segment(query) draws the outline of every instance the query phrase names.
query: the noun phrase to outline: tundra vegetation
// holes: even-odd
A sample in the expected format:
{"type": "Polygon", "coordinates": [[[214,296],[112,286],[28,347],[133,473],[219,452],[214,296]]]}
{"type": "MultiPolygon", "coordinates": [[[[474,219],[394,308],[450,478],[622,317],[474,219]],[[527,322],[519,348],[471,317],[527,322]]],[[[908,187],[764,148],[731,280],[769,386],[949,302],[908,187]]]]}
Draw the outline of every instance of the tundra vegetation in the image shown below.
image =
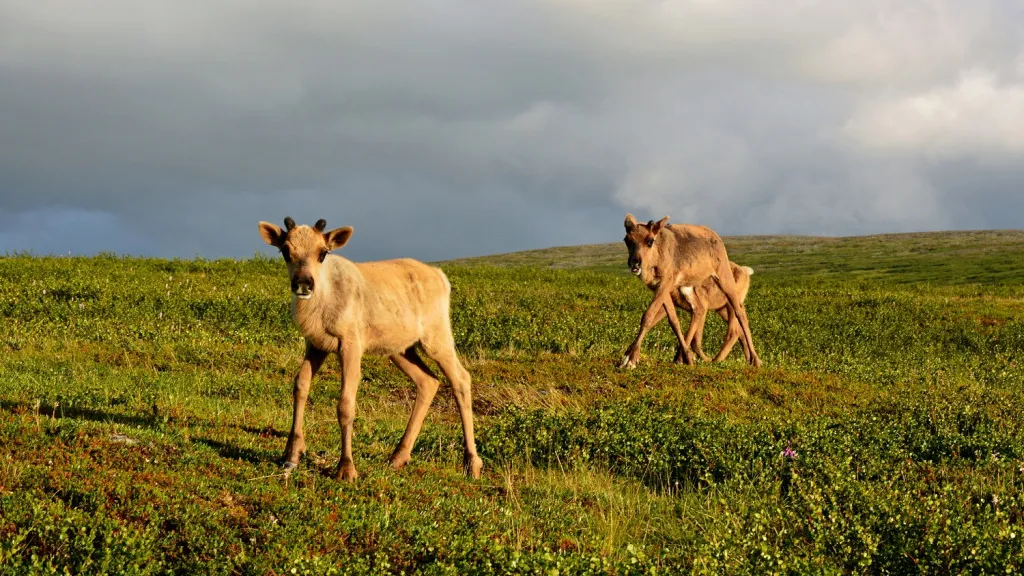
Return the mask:
{"type": "MultiPolygon", "coordinates": [[[[479,481],[462,475],[463,441],[453,394],[441,387],[406,468],[393,471],[386,461],[405,431],[415,391],[385,357],[364,357],[354,453],[361,477],[353,483],[333,480],[341,438],[335,415],[341,376],[337,361],[326,362],[309,394],[305,420],[307,453],[299,468],[286,477],[277,465],[292,422],[292,384],[305,344],[289,312],[289,281],[280,257],[214,261],[12,255],[0,260],[0,573],[424,573],[959,573],[1021,572],[1024,561],[1024,232],[969,232],[830,239],[794,237],[725,238],[730,259],[756,269],[745,304],[764,366],[753,370],[738,352],[722,363],[672,364],[677,338],[664,322],[649,332],[640,366],[630,371],[614,369],[652,293],[626,270],[624,244],[562,248],[439,264],[452,283],[451,310],[455,344],[473,377],[477,446],[485,468],[479,481]]],[[[704,343],[721,343],[726,324],[710,314],[704,343]]]]}

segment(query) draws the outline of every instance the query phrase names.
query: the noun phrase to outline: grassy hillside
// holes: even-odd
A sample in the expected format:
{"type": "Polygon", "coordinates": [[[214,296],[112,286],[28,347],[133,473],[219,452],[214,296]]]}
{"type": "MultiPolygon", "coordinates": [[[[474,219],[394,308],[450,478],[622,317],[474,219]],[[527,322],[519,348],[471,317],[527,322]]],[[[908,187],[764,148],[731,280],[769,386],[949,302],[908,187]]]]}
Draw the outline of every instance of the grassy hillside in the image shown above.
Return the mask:
{"type": "MultiPolygon", "coordinates": [[[[725,237],[731,259],[769,274],[830,276],[841,275],[846,278],[884,280],[903,283],[918,282],[935,282],[945,284],[980,283],[1021,283],[1024,279],[1024,270],[1014,264],[1020,263],[1018,252],[1024,244],[1024,231],[1018,230],[894,234],[854,237],[765,236],[725,237]]],[[[552,248],[451,261],[458,265],[514,267],[539,267],[555,269],[582,268],[625,272],[626,249],[622,242],[614,243],[552,248]]]]}
{"type": "MultiPolygon", "coordinates": [[[[750,370],[737,350],[721,365],[673,366],[671,333],[664,323],[649,335],[639,369],[621,372],[613,367],[633,336],[650,295],[625,269],[621,244],[557,249],[443,263],[453,285],[453,320],[459,348],[473,377],[483,478],[473,482],[459,475],[461,433],[450,390],[438,394],[409,467],[397,474],[384,466],[412,407],[413,387],[383,358],[365,359],[353,451],[363,477],[351,485],[330,480],[341,446],[335,411],[340,374],[333,358],[315,381],[307,417],[308,456],[290,479],[276,469],[290,423],[291,383],[303,346],[288,314],[288,282],[280,260],[175,261],[126,258],[0,258],[0,575],[68,570],[73,573],[598,573],[907,573],[1020,571],[1024,561],[1024,233],[1011,231],[877,236],[858,238],[750,237],[726,239],[732,259],[757,269],[748,299],[753,335],[766,367],[750,370]]],[[[713,353],[724,332],[721,321],[709,319],[704,348],[713,353]]]]}

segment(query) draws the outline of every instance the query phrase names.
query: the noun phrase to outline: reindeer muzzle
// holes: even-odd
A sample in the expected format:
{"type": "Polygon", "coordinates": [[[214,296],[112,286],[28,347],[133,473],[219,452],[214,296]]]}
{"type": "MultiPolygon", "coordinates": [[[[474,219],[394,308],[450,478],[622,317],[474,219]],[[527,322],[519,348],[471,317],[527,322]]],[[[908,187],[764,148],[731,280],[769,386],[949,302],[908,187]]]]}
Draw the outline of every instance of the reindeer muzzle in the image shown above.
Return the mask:
{"type": "Polygon", "coordinates": [[[293,280],[292,285],[292,291],[294,295],[300,299],[308,299],[312,297],[314,285],[312,278],[301,278],[293,280]]]}
{"type": "Polygon", "coordinates": [[[637,276],[640,276],[642,272],[641,262],[638,258],[637,260],[631,260],[629,263],[631,273],[637,276]]]}

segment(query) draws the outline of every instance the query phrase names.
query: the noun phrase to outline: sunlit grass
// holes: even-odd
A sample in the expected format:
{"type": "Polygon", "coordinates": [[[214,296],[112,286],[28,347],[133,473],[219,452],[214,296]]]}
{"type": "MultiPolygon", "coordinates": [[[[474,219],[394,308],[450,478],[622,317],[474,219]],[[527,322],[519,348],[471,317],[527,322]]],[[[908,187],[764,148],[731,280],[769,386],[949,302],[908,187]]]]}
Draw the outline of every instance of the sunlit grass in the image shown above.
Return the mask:
{"type": "MultiPolygon", "coordinates": [[[[332,480],[341,444],[335,409],[340,383],[337,359],[330,359],[313,385],[306,428],[309,453],[288,479],[276,467],[291,422],[291,383],[303,346],[288,314],[287,280],[279,260],[172,261],[128,258],[0,258],[0,565],[0,574],[69,570],[73,573],[329,573],[536,573],[559,569],[562,573],[987,572],[1021,568],[1024,494],[1024,233],[1010,231],[829,239],[762,237],[726,239],[733,260],[756,268],[748,303],[754,338],[766,367],[752,371],[738,350],[723,364],[671,365],[675,341],[665,325],[651,332],[636,371],[613,368],[632,336],[651,294],[624,270],[621,244],[557,249],[443,264],[453,284],[453,320],[458,346],[473,377],[478,442],[486,465],[480,482],[461,475],[461,428],[448,386],[438,394],[408,468],[395,474],[385,464],[406,423],[415,390],[386,358],[364,360],[353,453],[362,475],[353,485],[332,480]],[[798,454],[792,461],[780,455],[789,446],[798,454]]],[[[710,318],[704,348],[714,352],[725,331],[720,319],[710,318]]]]}

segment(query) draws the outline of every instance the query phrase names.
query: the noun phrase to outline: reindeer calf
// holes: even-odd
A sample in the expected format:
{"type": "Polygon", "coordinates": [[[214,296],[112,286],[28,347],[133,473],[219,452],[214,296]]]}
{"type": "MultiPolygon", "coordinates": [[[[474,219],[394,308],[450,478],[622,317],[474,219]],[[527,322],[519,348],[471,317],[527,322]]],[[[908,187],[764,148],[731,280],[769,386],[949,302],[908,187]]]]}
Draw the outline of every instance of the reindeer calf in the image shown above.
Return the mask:
{"type": "Polygon", "coordinates": [[[361,379],[361,359],[364,353],[387,355],[414,383],[418,391],[405,433],[389,460],[392,467],[399,470],[408,462],[427,411],[439,387],[439,381],[415,350],[417,343],[438,364],[452,385],[462,422],[464,438],[464,471],[474,479],[480,476],[482,461],[477,454],[474,435],[470,376],[457,357],[450,321],[450,285],[443,271],[411,259],[356,263],[328,252],[346,245],[354,230],[348,226],[325,232],[326,220],[320,219],[313,227],[298,225],[288,216],[284,230],[267,222],[259,222],[259,231],[266,243],[279,248],[287,265],[291,283],[293,317],[306,340],[305,356],[294,382],[293,421],[281,466],[288,472],[295,468],[304,449],[303,415],[311,381],[330,352],[338,355],[342,366],[342,387],[337,413],[342,433],[342,452],[335,478],[349,480],[359,477],[351,454],[357,390],[361,379]]]}
{"type": "MultiPolygon", "coordinates": [[[[702,339],[707,312],[712,309],[728,324],[726,337],[714,360],[716,362],[724,360],[739,340],[746,359],[750,360],[749,353],[742,339],[742,330],[737,319],[729,308],[727,299],[713,278],[709,278],[697,288],[685,287],[672,294],[673,301],[676,306],[691,313],[690,325],[684,340],[690,345],[692,351],[705,361],[710,360],[702,349],[702,339]]],[[[733,277],[740,292],[740,299],[744,301],[749,290],[751,276],[754,272],[752,268],[730,262],[733,277]]],[[[678,345],[674,362],[683,363],[686,357],[678,345]]]]}

